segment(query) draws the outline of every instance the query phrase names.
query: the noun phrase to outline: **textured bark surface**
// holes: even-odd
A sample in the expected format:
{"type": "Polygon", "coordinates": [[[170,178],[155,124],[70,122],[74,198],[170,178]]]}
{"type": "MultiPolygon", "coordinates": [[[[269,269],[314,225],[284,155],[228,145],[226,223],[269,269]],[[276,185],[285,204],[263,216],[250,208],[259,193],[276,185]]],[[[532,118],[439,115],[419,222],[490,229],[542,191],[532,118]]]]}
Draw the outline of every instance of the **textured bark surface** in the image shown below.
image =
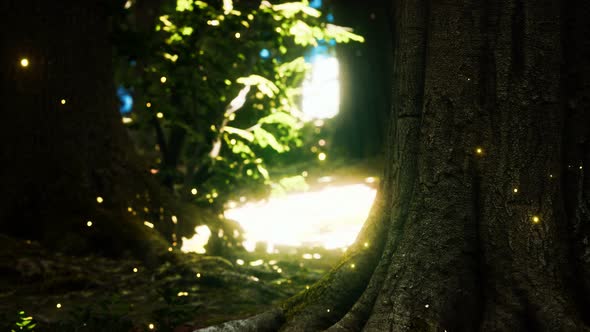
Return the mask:
{"type": "Polygon", "coordinates": [[[285,304],[281,314],[286,320],[280,331],[589,331],[590,263],[590,181],[586,175],[590,154],[590,67],[588,59],[590,55],[590,4],[586,1],[481,0],[447,1],[423,0],[399,0],[393,2],[393,92],[387,163],[379,200],[356,243],[339,265],[318,284],[285,304]],[[363,247],[364,242],[380,244],[370,248],[363,247]],[[359,269],[350,270],[351,263],[359,269]]]}

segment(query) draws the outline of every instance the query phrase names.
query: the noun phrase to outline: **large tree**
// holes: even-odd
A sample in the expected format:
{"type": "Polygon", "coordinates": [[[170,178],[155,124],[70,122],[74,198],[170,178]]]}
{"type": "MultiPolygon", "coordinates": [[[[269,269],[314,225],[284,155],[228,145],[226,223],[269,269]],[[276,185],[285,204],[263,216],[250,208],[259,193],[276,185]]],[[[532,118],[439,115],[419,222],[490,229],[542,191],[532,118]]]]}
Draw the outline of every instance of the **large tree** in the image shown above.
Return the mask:
{"type": "Polygon", "coordinates": [[[530,0],[474,1],[398,0],[392,2],[393,49],[392,104],[385,172],[376,204],[360,235],[339,264],[317,284],[286,302],[282,308],[249,319],[227,323],[224,328],[236,327],[239,331],[262,329],[292,331],[588,331],[590,324],[590,177],[584,176],[590,163],[590,46],[589,1],[530,0]]]}

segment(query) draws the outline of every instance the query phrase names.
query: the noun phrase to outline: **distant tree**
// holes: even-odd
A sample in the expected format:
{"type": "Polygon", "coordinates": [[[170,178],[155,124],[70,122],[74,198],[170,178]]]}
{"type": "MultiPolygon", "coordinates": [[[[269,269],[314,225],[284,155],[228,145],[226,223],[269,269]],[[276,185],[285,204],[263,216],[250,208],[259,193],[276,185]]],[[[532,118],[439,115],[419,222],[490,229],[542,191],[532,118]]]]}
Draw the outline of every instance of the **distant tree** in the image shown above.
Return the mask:
{"type": "Polygon", "coordinates": [[[256,330],[259,326],[284,331],[584,331],[590,330],[590,182],[587,171],[590,160],[590,81],[589,3],[585,1],[562,2],[558,1],[402,1],[393,1],[393,91],[386,168],[378,199],[363,229],[340,263],[317,284],[286,302],[280,310],[228,325],[240,326],[239,331],[256,330]]]}

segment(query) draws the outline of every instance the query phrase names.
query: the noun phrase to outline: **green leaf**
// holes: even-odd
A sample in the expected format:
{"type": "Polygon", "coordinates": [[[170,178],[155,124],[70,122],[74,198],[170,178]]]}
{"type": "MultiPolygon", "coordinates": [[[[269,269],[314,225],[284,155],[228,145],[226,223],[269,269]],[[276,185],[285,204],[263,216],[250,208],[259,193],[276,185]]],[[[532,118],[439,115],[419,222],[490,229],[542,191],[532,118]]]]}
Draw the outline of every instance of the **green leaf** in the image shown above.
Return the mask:
{"type": "Polygon", "coordinates": [[[187,11],[193,11],[193,5],[192,0],[177,0],[176,9],[176,11],[180,12],[187,11]]]}
{"type": "Polygon", "coordinates": [[[290,27],[289,32],[294,38],[294,42],[299,45],[306,46],[310,45],[317,46],[316,38],[314,35],[314,30],[307,24],[301,20],[297,20],[295,24],[290,27]]]}
{"type": "Polygon", "coordinates": [[[255,139],[255,136],[251,132],[241,129],[229,126],[225,126],[223,130],[228,133],[237,135],[251,142],[255,139]]]}
{"type": "Polygon", "coordinates": [[[194,30],[193,29],[192,27],[182,27],[181,29],[180,27],[180,31],[182,35],[188,36],[192,34],[194,30]]]}
{"type": "Polygon", "coordinates": [[[257,122],[260,124],[281,124],[289,127],[296,128],[301,128],[302,124],[296,118],[291,115],[284,112],[276,112],[262,118],[257,122]]]}
{"type": "Polygon", "coordinates": [[[326,29],[326,38],[331,39],[335,39],[337,43],[342,43],[342,42],[346,43],[350,41],[350,40],[359,42],[363,43],[365,41],[364,37],[353,33],[351,28],[331,24],[327,24],[326,29]]]}
{"type": "Polygon", "coordinates": [[[241,77],[236,80],[236,82],[242,84],[252,86],[257,86],[258,90],[268,96],[268,97],[272,97],[280,91],[278,87],[271,81],[261,76],[257,75],[252,75],[245,77],[241,77]]]}
{"type": "Polygon", "coordinates": [[[295,73],[301,73],[305,72],[311,68],[311,65],[306,63],[304,57],[299,57],[289,62],[283,63],[277,67],[277,72],[280,77],[293,75],[291,74],[295,73]]]}
{"type": "Polygon", "coordinates": [[[258,170],[264,178],[265,180],[269,180],[270,177],[269,174],[268,170],[261,165],[259,164],[258,163],[257,168],[258,170]]]}
{"type": "Polygon", "coordinates": [[[289,3],[285,3],[278,5],[273,5],[271,8],[276,11],[286,18],[291,18],[299,13],[303,13],[316,18],[321,16],[321,12],[313,8],[308,6],[308,4],[301,2],[291,2],[289,3]]]}
{"type": "Polygon", "coordinates": [[[254,152],[251,150],[249,146],[245,144],[241,141],[237,141],[236,144],[233,145],[231,149],[234,154],[242,154],[242,153],[252,157],[254,156],[254,152]]]}
{"type": "Polygon", "coordinates": [[[257,143],[264,148],[269,146],[273,149],[279,153],[282,153],[286,151],[286,147],[279,143],[273,134],[269,132],[261,127],[258,127],[254,129],[253,133],[257,143]]]}
{"type": "Polygon", "coordinates": [[[199,9],[203,9],[207,7],[208,5],[207,3],[203,1],[198,1],[198,0],[194,2],[199,8],[199,9]]]}

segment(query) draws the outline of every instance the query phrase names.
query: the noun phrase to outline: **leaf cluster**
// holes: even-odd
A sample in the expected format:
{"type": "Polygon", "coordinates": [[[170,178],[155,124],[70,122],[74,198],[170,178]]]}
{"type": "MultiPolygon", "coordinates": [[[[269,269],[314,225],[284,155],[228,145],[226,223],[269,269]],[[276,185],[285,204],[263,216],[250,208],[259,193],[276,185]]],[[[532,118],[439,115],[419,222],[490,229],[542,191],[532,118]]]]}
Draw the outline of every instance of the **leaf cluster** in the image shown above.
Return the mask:
{"type": "Polygon", "coordinates": [[[218,205],[226,200],[239,198],[244,192],[268,195],[272,179],[268,166],[282,154],[301,148],[303,144],[302,130],[305,120],[299,108],[301,96],[301,85],[310,67],[303,55],[318,43],[333,40],[337,42],[363,41],[362,37],[355,34],[346,28],[327,23],[319,10],[310,7],[308,1],[286,2],[274,4],[267,1],[255,2],[177,0],[162,7],[151,33],[129,32],[130,37],[119,42],[117,58],[117,81],[133,92],[135,104],[134,110],[127,122],[139,149],[152,163],[152,171],[167,185],[175,189],[178,194],[197,203],[218,205]]]}

